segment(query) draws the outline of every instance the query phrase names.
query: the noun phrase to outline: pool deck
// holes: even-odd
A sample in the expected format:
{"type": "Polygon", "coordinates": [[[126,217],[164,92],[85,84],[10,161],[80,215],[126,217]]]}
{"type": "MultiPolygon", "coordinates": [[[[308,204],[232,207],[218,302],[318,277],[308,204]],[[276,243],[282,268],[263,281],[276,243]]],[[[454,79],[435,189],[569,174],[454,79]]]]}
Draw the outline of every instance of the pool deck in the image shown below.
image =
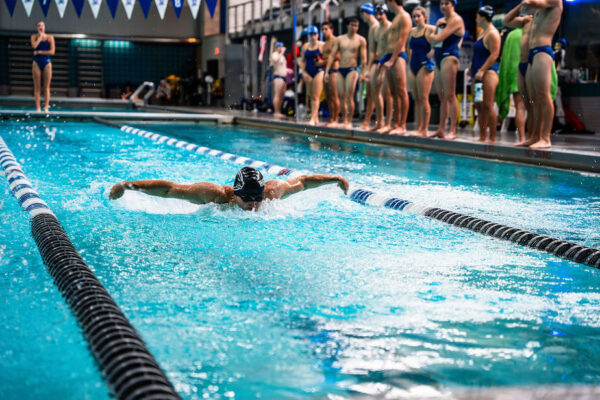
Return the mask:
{"type": "MultiPolygon", "coordinates": [[[[514,146],[517,140],[515,132],[498,133],[498,142],[494,144],[478,142],[475,132],[471,128],[458,129],[456,140],[452,141],[430,138],[401,136],[397,135],[384,135],[355,128],[351,130],[321,126],[311,126],[306,123],[296,123],[292,118],[282,119],[273,118],[272,114],[210,108],[175,107],[145,107],[151,110],[161,109],[172,111],[199,113],[205,112],[225,114],[234,117],[234,124],[253,127],[268,131],[292,133],[308,136],[319,136],[348,141],[360,142],[402,147],[418,148],[438,152],[508,162],[512,162],[571,170],[600,173],[600,134],[552,134],[552,150],[535,150],[514,146]]],[[[359,125],[361,121],[355,121],[355,126],[359,125]]],[[[408,125],[409,130],[415,126],[408,125]]],[[[438,128],[432,124],[431,129],[438,128]]]]}
{"type": "Polygon", "coordinates": [[[19,118],[47,119],[56,118],[83,119],[91,119],[97,117],[131,121],[132,120],[169,120],[174,119],[188,121],[210,121],[229,124],[233,122],[233,117],[221,113],[217,114],[207,113],[188,113],[166,112],[130,112],[100,111],[66,111],[62,110],[49,113],[38,113],[27,110],[0,110],[0,117],[19,118]]]}

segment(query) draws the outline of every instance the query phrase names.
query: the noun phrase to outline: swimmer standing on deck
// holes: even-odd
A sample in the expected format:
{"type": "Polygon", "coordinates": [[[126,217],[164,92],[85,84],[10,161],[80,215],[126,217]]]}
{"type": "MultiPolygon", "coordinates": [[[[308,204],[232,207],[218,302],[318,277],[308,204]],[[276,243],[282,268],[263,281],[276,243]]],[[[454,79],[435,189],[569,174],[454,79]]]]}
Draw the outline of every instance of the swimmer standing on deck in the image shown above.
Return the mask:
{"type": "Polygon", "coordinates": [[[244,210],[257,210],[261,205],[264,199],[280,199],[301,191],[314,188],[331,183],[336,183],[347,194],[349,183],[342,176],[321,174],[309,175],[304,175],[284,181],[280,180],[270,180],[265,183],[262,174],[253,167],[244,167],[237,173],[233,187],[207,182],[201,182],[187,185],[183,184],[178,184],[164,180],[125,181],[114,185],[109,194],[109,199],[118,199],[123,195],[125,190],[136,190],[154,196],[186,200],[196,204],[214,203],[219,204],[235,204],[244,210]]]}

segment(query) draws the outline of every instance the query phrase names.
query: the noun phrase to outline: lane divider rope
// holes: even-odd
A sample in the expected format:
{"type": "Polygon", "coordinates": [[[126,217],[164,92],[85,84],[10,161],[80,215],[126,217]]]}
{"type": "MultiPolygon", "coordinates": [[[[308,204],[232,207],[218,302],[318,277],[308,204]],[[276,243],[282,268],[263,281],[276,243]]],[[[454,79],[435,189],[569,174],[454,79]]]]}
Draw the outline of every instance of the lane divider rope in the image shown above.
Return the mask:
{"type": "MultiPolygon", "coordinates": [[[[363,205],[377,206],[424,216],[452,225],[535,249],[549,253],[561,258],[600,269],[600,250],[523,230],[443,209],[420,205],[407,200],[387,196],[363,189],[352,189],[349,194],[351,200],[363,205]]],[[[300,176],[307,172],[295,171],[284,167],[221,151],[190,143],[156,133],[143,130],[127,125],[116,125],[111,123],[110,125],[118,127],[122,131],[153,140],[157,143],[177,147],[194,153],[207,155],[238,164],[246,165],[265,170],[273,174],[290,178],[300,176]]]]}
{"type": "Polygon", "coordinates": [[[56,217],[38,194],[3,139],[0,136],[0,161],[6,176],[11,193],[16,197],[22,208],[30,214],[32,235],[38,247],[43,261],[55,284],[76,318],[105,379],[113,395],[119,399],[179,399],[178,395],[142,339],[107,291],[94,274],[77,251],[56,217]]]}

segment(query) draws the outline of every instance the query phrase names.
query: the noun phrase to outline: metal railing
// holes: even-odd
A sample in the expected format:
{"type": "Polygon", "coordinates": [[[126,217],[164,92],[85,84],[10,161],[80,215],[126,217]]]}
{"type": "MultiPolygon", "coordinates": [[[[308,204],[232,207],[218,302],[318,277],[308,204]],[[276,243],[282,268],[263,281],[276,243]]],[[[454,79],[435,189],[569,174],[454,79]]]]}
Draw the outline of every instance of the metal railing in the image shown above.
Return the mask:
{"type": "Polygon", "coordinates": [[[228,34],[241,32],[248,23],[260,23],[264,21],[271,22],[281,18],[290,13],[291,7],[289,3],[280,6],[279,0],[250,0],[243,3],[228,5],[228,34]]]}

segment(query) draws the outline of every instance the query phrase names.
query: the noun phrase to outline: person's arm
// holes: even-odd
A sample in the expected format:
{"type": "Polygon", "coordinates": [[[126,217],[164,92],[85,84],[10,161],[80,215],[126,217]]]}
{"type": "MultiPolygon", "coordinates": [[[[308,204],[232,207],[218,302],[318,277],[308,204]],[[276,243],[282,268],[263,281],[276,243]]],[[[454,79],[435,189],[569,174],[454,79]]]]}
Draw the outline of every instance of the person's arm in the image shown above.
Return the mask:
{"type": "Polygon", "coordinates": [[[499,32],[494,29],[483,39],[487,47],[490,54],[480,69],[474,77],[476,81],[482,81],[485,73],[493,64],[495,64],[500,54],[501,40],[499,32]]]}
{"type": "Polygon", "coordinates": [[[333,175],[318,174],[314,175],[303,175],[299,177],[290,179],[286,181],[270,181],[266,183],[269,184],[272,182],[273,187],[267,189],[266,193],[268,198],[284,198],[298,192],[308,189],[316,188],[323,185],[333,183],[337,183],[340,188],[347,194],[349,185],[346,179],[339,175],[333,175]]]}
{"type": "Polygon", "coordinates": [[[175,198],[189,201],[196,204],[217,203],[226,203],[229,199],[225,187],[220,185],[208,182],[202,182],[189,185],[183,185],[164,180],[143,180],[139,181],[124,181],[113,186],[108,197],[113,200],[119,198],[123,195],[125,190],[132,190],[139,191],[152,196],[168,198],[175,198]]]}
{"type": "MultiPolygon", "coordinates": [[[[316,61],[315,64],[318,67],[325,67],[327,62],[326,59],[321,58],[321,59],[316,61]]],[[[318,47],[321,54],[324,54],[324,50],[325,42],[319,41],[319,45],[318,47]]]]}
{"type": "Polygon", "coordinates": [[[306,43],[302,46],[300,58],[298,58],[298,62],[300,69],[301,75],[303,78],[305,82],[310,78],[306,73],[305,68],[306,65],[305,54],[308,44],[309,43],[306,43]]]}
{"type": "Polygon", "coordinates": [[[35,35],[31,35],[30,40],[32,48],[35,49],[39,44],[42,40],[42,39],[41,35],[37,35],[33,34],[35,35]]]}
{"type": "Polygon", "coordinates": [[[521,9],[521,3],[508,12],[502,20],[502,24],[507,27],[514,28],[521,28],[524,26],[526,18],[525,16],[519,16],[521,9]]]}
{"type": "MultiPolygon", "coordinates": [[[[436,43],[442,42],[460,29],[462,25],[462,19],[459,17],[453,19],[452,22],[448,23],[444,29],[438,34],[434,33],[430,35],[430,40],[436,43]]],[[[436,23],[436,29],[442,22],[441,21],[446,19],[442,18],[436,23]]]]}
{"type": "Polygon", "coordinates": [[[368,74],[369,69],[367,67],[367,42],[365,38],[364,37],[360,37],[361,41],[360,39],[361,44],[359,49],[360,53],[361,62],[360,66],[361,70],[361,74],[360,79],[365,81],[365,77],[369,75],[368,74]]]}
{"type": "Polygon", "coordinates": [[[330,55],[328,58],[327,63],[325,70],[324,75],[325,82],[328,82],[329,78],[329,71],[331,68],[339,50],[339,38],[336,38],[330,55]]]}
{"type": "Polygon", "coordinates": [[[542,9],[560,6],[561,2],[561,0],[523,0],[521,4],[534,9],[542,9]]]}
{"type": "MultiPolygon", "coordinates": [[[[389,69],[394,65],[397,60],[399,55],[405,47],[410,29],[411,29],[410,18],[405,15],[402,22],[402,27],[395,47],[390,60],[386,62],[384,66],[389,69]]],[[[400,30],[400,27],[396,28],[400,30]]]]}

